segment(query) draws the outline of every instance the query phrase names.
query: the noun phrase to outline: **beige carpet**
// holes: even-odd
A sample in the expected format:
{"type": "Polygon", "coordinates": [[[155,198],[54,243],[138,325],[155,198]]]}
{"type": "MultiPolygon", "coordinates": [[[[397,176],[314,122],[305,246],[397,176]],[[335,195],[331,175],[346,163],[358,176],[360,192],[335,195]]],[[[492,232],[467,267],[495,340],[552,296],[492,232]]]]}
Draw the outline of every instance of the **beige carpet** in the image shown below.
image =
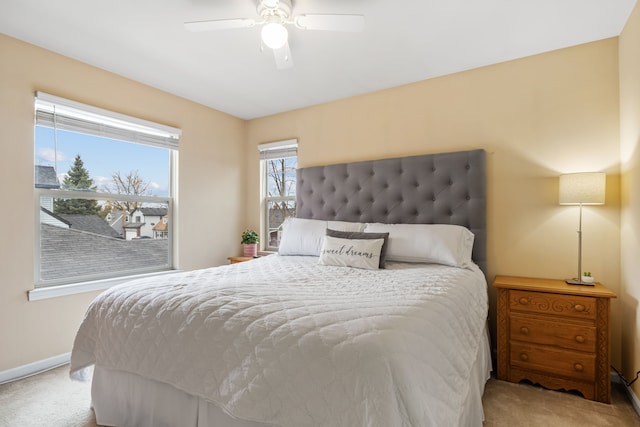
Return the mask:
{"type": "Polygon", "coordinates": [[[91,427],[96,426],[94,414],[90,407],[90,384],[71,381],[68,376],[68,365],[33,376],[0,386],[0,427],[91,427]]]}
{"type": "MultiPolygon", "coordinates": [[[[617,427],[640,426],[640,419],[635,412],[621,385],[614,385],[611,405],[588,401],[579,396],[569,393],[551,391],[525,384],[513,384],[492,379],[488,382],[483,400],[486,420],[484,427],[532,427],[545,426],[562,427],[613,426],[617,427]]],[[[8,384],[0,385],[0,427],[92,427],[97,426],[90,405],[90,385],[69,380],[67,365],[47,372],[8,384]]]]}
{"type": "Polygon", "coordinates": [[[607,404],[586,400],[577,394],[547,390],[540,387],[522,383],[516,384],[491,379],[487,384],[483,400],[485,415],[484,427],[535,427],[539,426],[568,427],[603,427],[607,426],[618,427],[640,426],[640,418],[635,411],[621,383],[612,385],[612,404],[607,404]]]}

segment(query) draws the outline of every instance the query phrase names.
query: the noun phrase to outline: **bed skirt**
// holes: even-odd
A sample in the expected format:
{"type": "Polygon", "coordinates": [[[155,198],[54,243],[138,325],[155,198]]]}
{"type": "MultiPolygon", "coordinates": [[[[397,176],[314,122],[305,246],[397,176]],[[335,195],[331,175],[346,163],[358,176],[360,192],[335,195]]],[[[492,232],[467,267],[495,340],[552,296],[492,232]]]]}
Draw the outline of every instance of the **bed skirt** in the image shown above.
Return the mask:
{"type": "MultiPolygon", "coordinates": [[[[273,425],[257,422],[237,419],[224,412],[219,406],[204,399],[190,395],[167,384],[144,378],[140,376],[96,365],[93,372],[92,389],[92,403],[98,424],[102,426],[111,426],[126,427],[130,426],[145,427],[173,426],[190,427],[264,427],[273,425]]],[[[485,327],[486,339],[481,341],[471,375],[472,383],[465,403],[466,409],[461,419],[460,427],[481,427],[484,419],[482,404],[482,397],[486,382],[489,378],[492,368],[489,338],[488,332],[485,327]]]]}

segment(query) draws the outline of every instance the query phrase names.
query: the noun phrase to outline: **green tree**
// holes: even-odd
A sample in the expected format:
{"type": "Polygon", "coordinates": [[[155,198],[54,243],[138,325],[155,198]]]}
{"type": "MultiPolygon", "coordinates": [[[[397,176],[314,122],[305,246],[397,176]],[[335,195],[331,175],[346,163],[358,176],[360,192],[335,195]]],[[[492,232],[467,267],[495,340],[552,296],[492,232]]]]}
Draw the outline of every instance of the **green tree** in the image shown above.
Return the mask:
{"type": "MultiPolygon", "coordinates": [[[[96,191],[97,186],[94,186],[94,181],[90,178],[88,170],[84,167],[84,163],[79,155],[76,155],[74,162],[63,181],[62,188],[66,190],[79,190],[96,191]]],[[[101,209],[96,200],[86,199],[54,199],[54,213],[61,214],[69,214],[98,215],[101,213],[101,209]]]]}

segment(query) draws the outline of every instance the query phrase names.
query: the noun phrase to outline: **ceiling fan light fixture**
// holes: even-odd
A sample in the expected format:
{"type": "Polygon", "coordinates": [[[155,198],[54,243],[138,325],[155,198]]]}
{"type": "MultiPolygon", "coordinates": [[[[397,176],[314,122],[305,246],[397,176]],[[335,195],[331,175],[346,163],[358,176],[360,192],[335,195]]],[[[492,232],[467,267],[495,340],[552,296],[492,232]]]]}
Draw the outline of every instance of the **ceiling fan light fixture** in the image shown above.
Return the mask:
{"type": "Polygon", "coordinates": [[[264,25],[261,31],[261,36],[263,43],[267,46],[272,49],[279,49],[284,46],[288,39],[288,32],[286,28],[281,23],[275,22],[271,22],[264,25]]]}
{"type": "Polygon", "coordinates": [[[336,14],[312,14],[292,15],[292,8],[293,0],[254,0],[256,4],[256,11],[261,19],[245,18],[217,19],[212,20],[185,22],[185,28],[192,31],[224,30],[238,28],[248,28],[261,25],[261,37],[260,52],[264,52],[265,46],[273,50],[277,69],[286,69],[293,66],[290,47],[288,40],[288,31],[285,25],[295,25],[298,29],[309,30],[320,30],[354,32],[364,31],[364,15],[336,14]]]}

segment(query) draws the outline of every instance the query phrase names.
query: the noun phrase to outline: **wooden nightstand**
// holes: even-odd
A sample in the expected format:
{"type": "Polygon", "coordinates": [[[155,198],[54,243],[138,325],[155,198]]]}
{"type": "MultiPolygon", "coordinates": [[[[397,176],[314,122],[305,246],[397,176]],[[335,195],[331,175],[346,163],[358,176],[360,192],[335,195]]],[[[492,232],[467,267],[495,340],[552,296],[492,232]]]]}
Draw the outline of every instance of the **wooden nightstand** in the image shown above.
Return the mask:
{"type": "Polygon", "coordinates": [[[248,261],[249,261],[255,258],[254,257],[236,256],[232,257],[228,257],[229,263],[232,264],[248,261]]]}
{"type": "Polygon", "coordinates": [[[610,403],[610,299],[617,296],[599,282],[592,286],[567,285],[563,280],[543,279],[506,276],[496,276],[492,285],[498,289],[497,312],[498,379],[515,382],[526,379],[550,389],[578,390],[587,399],[610,403]]]}

